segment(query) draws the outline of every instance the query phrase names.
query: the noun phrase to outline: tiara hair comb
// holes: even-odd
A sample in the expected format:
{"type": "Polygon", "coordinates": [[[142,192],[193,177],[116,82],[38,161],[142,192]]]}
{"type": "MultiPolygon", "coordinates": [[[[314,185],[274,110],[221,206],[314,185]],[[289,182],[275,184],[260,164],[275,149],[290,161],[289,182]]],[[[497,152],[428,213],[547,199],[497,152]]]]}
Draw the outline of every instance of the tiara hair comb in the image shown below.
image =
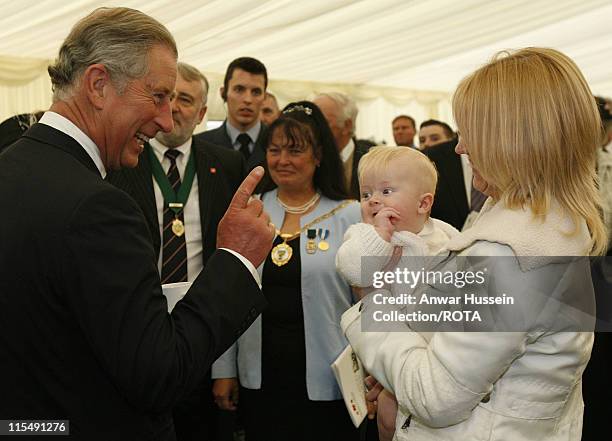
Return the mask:
{"type": "Polygon", "coordinates": [[[311,108],[303,106],[304,105],[296,105],[294,106],[289,108],[283,111],[283,114],[287,114],[296,111],[301,111],[308,115],[312,115],[313,110],[311,108]]]}

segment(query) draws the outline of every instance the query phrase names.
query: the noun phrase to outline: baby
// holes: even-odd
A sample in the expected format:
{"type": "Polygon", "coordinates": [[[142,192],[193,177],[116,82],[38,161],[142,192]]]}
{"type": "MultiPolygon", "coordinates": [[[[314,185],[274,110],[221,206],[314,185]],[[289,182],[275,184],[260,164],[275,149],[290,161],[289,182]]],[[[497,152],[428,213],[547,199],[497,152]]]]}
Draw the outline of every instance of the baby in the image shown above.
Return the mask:
{"type": "Polygon", "coordinates": [[[364,273],[362,281],[362,256],[389,257],[381,260],[388,263],[393,255],[399,257],[399,250],[402,256],[435,256],[458,231],[450,225],[430,217],[437,181],[437,172],[434,165],[424,154],[412,148],[391,146],[375,146],[361,158],[358,169],[358,176],[360,184],[362,223],[354,224],[346,231],[343,243],[336,256],[336,265],[340,274],[354,287],[364,287],[371,286],[371,278],[367,277],[373,268],[368,268],[364,273]]]}

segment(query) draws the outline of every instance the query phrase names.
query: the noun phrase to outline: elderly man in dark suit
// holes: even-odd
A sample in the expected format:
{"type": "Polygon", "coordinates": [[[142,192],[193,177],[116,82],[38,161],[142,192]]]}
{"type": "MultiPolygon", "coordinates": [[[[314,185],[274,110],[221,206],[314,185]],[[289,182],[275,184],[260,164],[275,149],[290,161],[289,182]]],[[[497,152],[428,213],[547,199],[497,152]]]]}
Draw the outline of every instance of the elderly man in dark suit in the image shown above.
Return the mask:
{"type": "Polygon", "coordinates": [[[239,151],[243,154],[247,162],[248,169],[264,164],[267,133],[266,127],[260,120],[260,113],[265,97],[268,80],[266,67],[259,60],[248,57],[242,57],[232,61],[227,68],[223,86],[220,90],[221,96],[227,107],[227,117],[221,126],[215,129],[196,135],[195,139],[201,140],[239,151]]]}
{"type": "MultiPolygon", "coordinates": [[[[245,159],[240,153],[192,137],[194,129],[204,118],[207,108],[208,80],[195,67],[179,62],[176,86],[172,101],[173,130],[168,133],[161,131],[145,145],[137,167],[109,173],[107,180],[131,195],[143,211],[152,238],[163,283],[173,283],[194,280],[216,249],[217,226],[245,174],[245,159]],[[160,165],[169,182],[175,183],[177,187],[191,183],[190,188],[183,192],[183,200],[178,202],[184,205],[174,212],[167,204],[177,201],[166,201],[164,197],[164,177],[155,173],[160,165]],[[171,228],[178,220],[184,228],[171,228]],[[194,173],[192,182],[189,178],[190,170],[194,173]]],[[[211,379],[209,373],[198,389],[175,408],[173,414],[178,441],[202,439],[214,441],[217,430],[217,408],[213,399],[211,379]]]]}
{"type": "Polygon", "coordinates": [[[168,315],[166,298],[162,295],[154,248],[141,209],[129,195],[104,181],[107,170],[136,166],[145,143],[159,131],[169,132],[173,129],[170,98],[176,84],[176,44],[166,28],[145,14],[126,8],[100,8],[77,23],[62,45],[57,61],[49,69],[54,91],[53,107],[17,142],[0,155],[0,203],[12,211],[0,220],[0,265],[4,271],[0,283],[0,357],[2,398],[0,402],[0,419],[69,419],[70,440],[175,440],[170,409],[201,382],[212,362],[253,322],[265,304],[255,270],[269,252],[274,230],[259,201],[249,201],[249,196],[262,175],[262,168],[255,169],[239,188],[217,230],[217,248],[185,296],[168,315]]]}
{"type": "Polygon", "coordinates": [[[359,140],[355,138],[356,120],[358,112],[357,106],[351,98],[344,94],[336,92],[318,94],[313,101],[321,110],[327,121],[334,136],[339,153],[342,160],[345,177],[345,183],[350,197],[359,200],[360,196],[358,177],[358,165],[361,158],[375,143],[365,140],[359,140]]]}

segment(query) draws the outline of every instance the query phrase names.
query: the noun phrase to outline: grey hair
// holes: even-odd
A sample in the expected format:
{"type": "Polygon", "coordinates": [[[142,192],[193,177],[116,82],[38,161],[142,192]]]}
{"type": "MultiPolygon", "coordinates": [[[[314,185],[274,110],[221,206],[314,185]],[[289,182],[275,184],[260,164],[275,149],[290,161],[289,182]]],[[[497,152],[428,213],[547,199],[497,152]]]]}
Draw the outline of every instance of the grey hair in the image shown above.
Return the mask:
{"type": "Polygon", "coordinates": [[[206,77],[195,67],[183,62],[180,62],[177,64],[178,72],[182,78],[189,82],[200,81],[202,86],[202,104],[204,107],[207,103],[207,96],[209,89],[209,83],[206,77]]]}
{"type": "Polygon", "coordinates": [[[323,93],[319,93],[315,99],[322,97],[326,97],[332,100],[337,105],[340,110],[337,124],[341,126],[348,120],[352,120],[352,129],[351,136],[355,135],[356,124],[356,120],[358,113],[358,109],[354,101],[347,95],[337,92],[327,92],[323,93]]]}
{"type": "Polygon", "coordinates": [[[54,101],[65,100],[73,95],[77,81],[88,67],[93,64],[103,64],[108,71],[114,85],[121,94],[129,80],[143,77],[148,71],[148,52],[154,45],[163,45],[173,51],[174,55],[178,55],[175,40],[165,26],[149,16],[137,10],[122,7],[112,8],[101,7],[97,9],[76,23],[60,48],[58,58],[48,69],[52,84],[54,101]]]}

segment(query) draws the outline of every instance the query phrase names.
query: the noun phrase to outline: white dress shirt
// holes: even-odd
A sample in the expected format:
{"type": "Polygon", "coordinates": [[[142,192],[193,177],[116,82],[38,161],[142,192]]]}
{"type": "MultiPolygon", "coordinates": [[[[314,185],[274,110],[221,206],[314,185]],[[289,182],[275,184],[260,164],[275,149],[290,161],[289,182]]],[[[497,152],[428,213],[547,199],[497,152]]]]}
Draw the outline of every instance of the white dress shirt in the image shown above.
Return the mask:
{"type": "Polygon", "coordinates": [[[468,155],[464,154],[459,155],[461,159],[461,163],[463,174],[464,183],[466,191],[467,201],[468,207],[472,206],[471,205],[471,196],[472,182],[473,174],[471,164],[468,155]]]}
{"type": "Polygon", "coordinates": [[[350,159],[352,154],[353,154],[355,147],[354,141],[351,137],[348,142],[340,152],[340,156],[343,163],[346,168],[346,162],[350,159]]]}
{"type": "MultiPolygon", "coordinates": [[[[185,234],[187,258],[187,268],[188,282],[193,282],[203,268],[203,243],[200,217],[198,180],[196,174],[187,201],[183,209],[185,226],[185,234]]],[[[190,138],[183,145],[176,147],[182,154],[177,157],[176,162],[179,175],[183,182],[186,166],[191,152],[192,138],[190,138]]],[[[156,203],[160,237],[163,247],[163,219],[164,201],[162,192],[154,178],[152,177],[156,203]]],[[[149,143],[166,174],[170,166],[170,160],[164,155],[168,148],[155,139],[151,139],[149,143]]],[[[250,271],[257,283],[261,287],[260,277],[252,263],[242,255],[230,249],[222,248],[237,257],[250,271]]],[[[161,275],[162,255],[161,248],[158,260],[158,268],[161,275]]]]}
{"type": "MultiPolygon", "coordinates": [[[[188,281],[193,282],[203,268],[202,254],[203,250],[202,235],[200,219],[199,196],[197,176],[195,176],[193,182],[188,198],[183,208],[184,221],[187,258],[187,271],[188,281]]],[[[177,157],[176,162],[178,171],[183,183],[186,167],[191,151],[192,138],[190,137],[188,141],[174,149],[183,153],[177,157]]],[[[151,177],[154,183],[154,188],[160,236],[163,245],[163,223],[164,200],[163,195],[159,186],[153,177],[151,177]]],[[[170,149],[155,139],[151,139],[150,144],[165,173],[167,173],[170,167],[171,161],[165,156],[165,152],[170,149]]],[[[158,262],[158,267],[161,275],[162,259],[162,252],[160,251],[158,262]]]]}
{"type": "Polygon", "coordinates": [[[240,151],[241,145],[238,140],[238,136],[242,133],[248,134],[251,140],[248,147],[251,154],[254,152],[255,144],[259,136],[262,126],[261,122],[259,121],[249,129],[247,131],[243,132],[236,128],[226,119],[226,130],[231,141],[233,147],[235,151],[240,151]]]}

